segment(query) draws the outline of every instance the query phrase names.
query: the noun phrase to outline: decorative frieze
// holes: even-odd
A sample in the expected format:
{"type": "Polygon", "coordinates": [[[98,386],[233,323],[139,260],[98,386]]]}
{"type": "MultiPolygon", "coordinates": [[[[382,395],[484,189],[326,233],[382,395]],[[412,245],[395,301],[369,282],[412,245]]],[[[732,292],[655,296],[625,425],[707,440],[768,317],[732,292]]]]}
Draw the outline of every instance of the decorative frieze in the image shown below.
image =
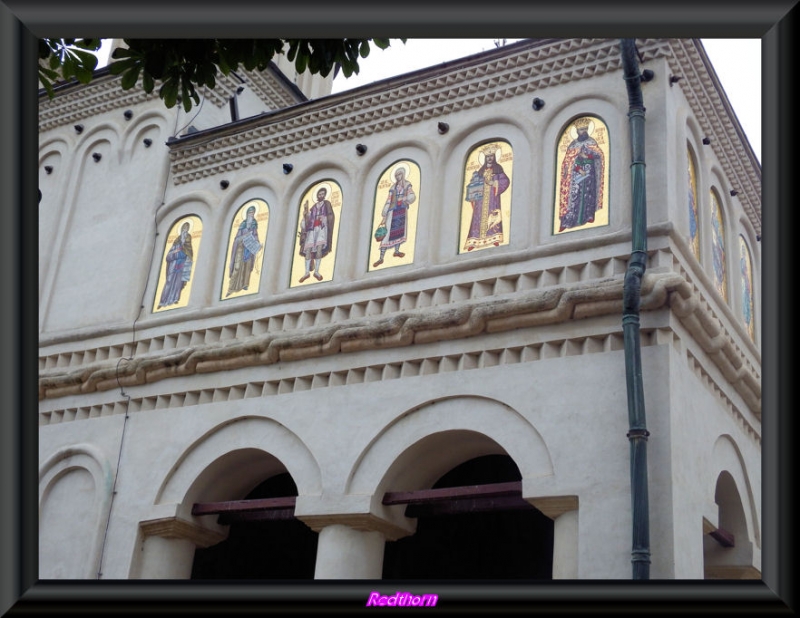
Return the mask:
{"type": "MultiPolygon", "coordinates": [[[[208,403],[270,396],[317,389],[434,375],[444,373],[518,364],[553,358],[622,350],[624,346],[622,333],[609,333],[593,336],[584,336],[568,339],[563,337],[550,341],[532,344],[425,357],[278,379],[144,397],[134,397],[127,403],[100,404],[40,412],[40,425],[125,413],[163,409],[180,408],[208,403]]],[[[642,346],[653,345],[656,341],[654,331],[643,333],[642,346]]]]}
{"type": "MultiPolygon", "coordinates": [[[[141,82],[131,89],[123,90],[119,82],[119,77],[101,73],[96,76],[91,84],[83,86],[75,84],[74,88],[61,92],[54,99],[49,99],[44,95],[40,95],[39,106],[39,131],[43,133],[57,127],[76,123],[80,121],[93,118],[100,114],[139,104],[152,99],[158,99],[158,88],[148,94],[141,88],[141,82]]],[[[242,72],[241,78],[232,74],[226,75],[218,74],[214,89],[203,87],[199,90],[201,96],[219,108],[225,106],[243,82],[273,109],[281,109],[290,107],[300,102],[300,97],[289,89],[271,68],[264,71],[242,72]]]]}
{"type": "MultiPolygon", "coordinates": [[[[39,425],[47,425],[85,419],[146,411],[174,409],[213,403],[272,396],[318,389],[437,375],[439,374],[513,365],[555,358],[624,350],[624,340],[621,331],[573,338],[562,338],[531,344],[415,358],[411,359],[269,380],[255,381],[227,386],[169,393],[144,397],[133,397],[127,402],[121,401],[85,406],[48,410],[39,412],[39,425]]],[[[689,366],[751,438],[760,444],[760,433],[710,376],[699,359],[689,352],[686,357],[689,366]]],[[[663,344],[666,339],[679,339],[673,330],[665,329],[644,329],[641,333],[642,348],[663,344]]],[[[751,377],[751,386],[757,386],[751,377]]]]}
{"type": "MultiPolygon", "coordinates": [[[[430,306],[430,308],[400,311],[402,297],[388,304],[393,313],[349,318],[333,323],[301,326],[304,312],[271,322],[274,330],[255,335],[253,324],[246,324],[244,329],[228,330],[236,337],[200,343],[199,336],[193,345],[191,333],[180,334],[175,342],[185,346],[129,358],[122,362],[101,362],[67,371],[42,371],[39,382],[39,399],[43,399],[129,387],[187,375],[306,360],[336,354],[402,347],[559,323],[582,318],[619,313],[624,285],[620,275],[598,281],[548,287],[430,306]]],[[[691,284],[677,273],[646,273],[642,289],[642,311],[650,311],[669,306],[753,412],[760,416],[761,378],[745,360],[741,352],[691,284]]],[[[602,343],[593,337],[550,342],[549,346],[494,350],[440,357],[376,367],[356,368],[322,377],[308,376],[255,386],[230,387],[236,396],[256,392],[258,396],[302,389],[380,379],[490,366],[499,362],[536,360],[543,357],[613,350],[614,340],[601,336],[602,343]]],[[[170,405],[171,396],[160,396],[143,406],[170,405]]],[[[114,412],[112,408],[82,411],[81,416],[114,412]]],[[[433,300],[435,293],[423,296],[433,300]]]]}
{"type": "Polygon", "coordinates": [[[53,99],[49,99],[45,96],[40,96],[39,105],[39,132],[43,133],[61,126],[71,125],[87,119],[94,118],[104,113],[133,106],[158,97],[157,92],[147,94],[139,87],[124,91],[119,84],[115,83],[117,78],[109,75],[96,77],[91,84],[74,88],[57,96],[53,99]]]}
{"type": "Polygon", "coordinates": [[[417,83],[412,89],[400,84],[392,89],[363,94],[356,100],[343,100],[339,103],[321,101],[254,120],[252,129],[238,129],[235,134],[222,129],[216,138],[204,134],[203,144],[195,146],[190,139],[174,145],[171,154],[174,183],[179,184],[225,171],[242,168],[299,152],[416,123],[435,117],[481,106],[546,87],[567,83],[620,68],[618,52],[613,41],[595,40],[586,49],[587,39],[552,42],[546,46],[521,51],[514,55],[451,71],[417,83]]]}

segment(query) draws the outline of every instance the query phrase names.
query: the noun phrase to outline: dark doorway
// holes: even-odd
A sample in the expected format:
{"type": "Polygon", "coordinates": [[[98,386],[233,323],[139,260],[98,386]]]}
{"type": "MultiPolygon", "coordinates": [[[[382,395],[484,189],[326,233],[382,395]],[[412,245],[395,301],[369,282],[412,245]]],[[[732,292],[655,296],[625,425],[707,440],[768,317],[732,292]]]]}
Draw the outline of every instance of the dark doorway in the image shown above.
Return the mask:
{"type": "MultiPolygon", "coordinates": [[[[435,516],[420,516],[415,535],[385,544],[383,579],[451,579],[552,580],[553,544],[553,521],[535,509],[525,510],[473,512],[435,516]]],[[[434,489],[522,480],[518,468],[510,457],[502,455],[490,455],[476,458],[459,465],[443,476],[433,485],[434,489]]]]}
{"type": "MultiPolygon", "coordinates": [[[[318,535],[299,520],[292,518],[287,519],[252,522],[235,522],[230,524],[229,537],[224,541],[207,549],[196,549],[191,579],[314,579],[318,535]]],[[[298,495],[296,486],[288,472],[270,478],[255,488],[245,499],[273,498],[298,495]]]]}

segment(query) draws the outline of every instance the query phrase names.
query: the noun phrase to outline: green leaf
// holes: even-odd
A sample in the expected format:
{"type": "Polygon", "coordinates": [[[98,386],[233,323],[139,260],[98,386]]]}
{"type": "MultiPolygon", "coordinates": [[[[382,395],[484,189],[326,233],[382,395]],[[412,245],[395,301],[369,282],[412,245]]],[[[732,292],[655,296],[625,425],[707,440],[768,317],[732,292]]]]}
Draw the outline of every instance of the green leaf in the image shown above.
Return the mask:
{"type": "Polygon", "coordinates": [[[221,72],[226,76],[230,74],[231,70],[231,66],[228,61],[228,54],[226,50],[221,50],[218,59],[218,65],[221,72]]]}
{"type": "Polygon", "coordinates": [[[127,48],[122,47],[118,47],[114,49],[110,57],[115,60],[120,59],[128,58],[132,57],[137,54],[131,50],[127,48]]]}
{"type": "Polygon", "coordinates": [[[72,52],[77,58],[79,63],[88,70],[92,71],[96,68],[98,61],[97,56],[90,52],[77,49],[73,49],[72,52]]]}
{"type": "Polygon", "coordinates": [[[153,91],[154,87],[154,80],[152,76],[146,71],[142,74],[142,85],[145,92],[149,94],[153,91]]]}
{"type": "MultiPolygon", "coordinates": [[[[197,87],[217,88],[217,70],[228,76],[242,66],[249,71],[265,70],[276,54],[283,53],[298,72],[308,72],[325,76],[338,66],[346,78],[359,72],[359,61],[377,49],[386,49],[392,40],[379,38],[375,39],[346,38],[338,39],[124,39],[125,46],[114,48],[109,65],[110,74],[121,77],[120,82],[125,89],[136,87],[141,76],[141,88],[149,94],[160,84],[159,94],[167,107],[173,107],[179,102],[184,106],[200,100],[197,87]],[[183,75],[188,81],[183,84],[183,75]]],[[[38,53],[43,67],[53,72],[49,74],[40,70],[40,81],[45,90],[59,81],[74,78],[87,84],[97,66],[97,58],[92,52],[102,47],[102,39],[78,38],[74,39],[39,39],[38,53]]]]}
{"type": "Polygon", "coordinates": [[[295,58],[298,52],[300,40],[289,40],[289,49],[286,56],[289,61],[294,61],[295,58]]]}
{"type": "Polygon", "coordinates": [[[258,56],[254,53],[250,53],[236,58],[241,62],[245,69],[249,71],[255,69],[258,65],[258,56]]]}
{"type": "Polygon", "coordinates": [[[57,71],[40,66],[39,69],[40,80],[42,75],[44,75],[48,78],[52,80],[57,80],[59,76],[57,71]]]}
{"type": "Polygon", "coordinates": [[[102,44],[102,39],[86,38],[82,38],[84,39],[79,39],[74,42],[74,46],[81,49],[92,51],[97,51],[101,48],[102,44]]]}
{"type": "Polygon", "coordinates": [[[134,87],[137,83],[140,72],[140,66],[136,65],[130,69],[123,74],[121,81],[121,85],[124,90],[128,90],[134,87]]]}
{"type": "Polygon", "coordinates": [[[110,63],[109,70],[112,75],[119,75],[128,70],[138,65],[138,60],[131,58],[127,58],[129,59],[121,60],[110,63]]]}
{"type": "Polygon", "coordinates": [[[38,77],[41,84],[47,94],[49,99],[53,99],[55,95],[53,87],[53,81],[58,80],[59,74],[55,71],[39,65],[38,77]]]}
{"type": "Polygon", "coordinates": [[[141,62],[147,71],[156,79],[163,79],[169,72],[171,68],[163,55],[156,53],[151,54],[140,54],[137,61],[141,62]]]}
{"type": "Polygon", "coordinates": [[[295,68],[298,73],[302,73],[306,70],[308,61],[308,55],[300,53],[297,57],[295,61],[295,68]]]}
{"type": "Polygon", "coordinates": [[[198,72],[196,80],[198,83],[206,86],[212,89],[215,87],[216,81],[216,77],[217,67],[211,62],[207,62],[202,65],[198,66],[198,72]]]}
{"type": "Polygon", "coordinates": [[[62,62],[62,75],[65,80],[70,79],[74,75],[75,71],[75,62],[71,56],[66,55],[62,62]]]}
{"type": "Polygon", "coordinates": [[[162,85],[159,91],[159,95],[164,101],[165,105],[169,108],[174,107],[176,103],[178,94],[178,81],[171,77],[170,76],[162,85]]]}
{"type": "Polygon", "coordinates": [[[55,95],[54,90],[52,84],[49,80],[39,78],[47,94],[49,99],[53,99],[55,95]]]}
{"type": "Polygon", "coordinates": [[[93,77],[93,72],[92,70],[82,66],[78,66],[76,69],[75,74],[78,81],[83,84],[87,84],[90,83],[93,77]]]}

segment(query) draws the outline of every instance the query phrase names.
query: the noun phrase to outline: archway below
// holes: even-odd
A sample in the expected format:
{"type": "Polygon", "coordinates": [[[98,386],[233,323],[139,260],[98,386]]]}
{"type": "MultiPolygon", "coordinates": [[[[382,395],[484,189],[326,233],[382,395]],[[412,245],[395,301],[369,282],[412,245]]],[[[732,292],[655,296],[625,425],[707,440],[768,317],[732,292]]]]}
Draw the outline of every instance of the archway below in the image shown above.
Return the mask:
{"type": "MultiPolygon", "coordinates": [[[[227,540],[211,547],[196,550],[191,577],[198,580],[216,579],[220,580],[229,579],[251,580],[256,579],[286,580],[291,579],[314,579],[318,535],[299,520],[292,517],[285,519],[266,518],[260,521],[231,521],[227,540]]],[[[268,479],[256,487],[244,499],[274,498],[297,495],[297,488],[289,473],[282,473],[268,479]]],[[[225,516],[220,516],[220,523],[226,523],[225,516]]]]}
{"type": "MultiPolygon", "coordinates": [[[[552,580],[553,552],[553,521],[533,507],[518,510],[492,509],[491,501],[467,500],[459,503],[458,511],[447,514],[420,513],[415,535],[385,544],[383,579],[449,579],[552,580]]],[[[516,481],[522,480],[515,462],[506,455],[486,455],[469,460],[457,466],[444,475],[433,485],[434,489],[516,481]]],[[[414,510],[410,505],[405,512],[411,517],[414,510]]]]}
{"type": "Polygon", "coordinates": [[[707,528],[703,541],[704,573],[705,579],[760,579],[761,572],[753,566],[753,543],[748,537],[747,524],[742,500],[734,479],[729,472],[724,471],[718,476],[715,494],[715,501],[718,506],[718,528],[706,522],[707,528]]]}

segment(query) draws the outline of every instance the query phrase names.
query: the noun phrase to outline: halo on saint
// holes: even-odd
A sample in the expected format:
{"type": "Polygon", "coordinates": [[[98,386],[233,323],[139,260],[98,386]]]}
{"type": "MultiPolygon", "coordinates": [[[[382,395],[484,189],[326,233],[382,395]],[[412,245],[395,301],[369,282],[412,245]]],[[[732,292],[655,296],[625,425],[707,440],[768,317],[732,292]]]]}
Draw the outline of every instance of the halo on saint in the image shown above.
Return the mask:
{"type": "Polygon", "coordinates": [[[395,178],[398,171],[403,171],[404,175],[404,178],[408,179],[409,170],[407,165],[403,163],[401,163],[396,166],[392,171],[392,178],[395,178]]]}
{"type": "Polygon", "coordinates": [[[478,159],[481,166],[483,166],[485,162],[485,154],[494,154],[495,158],[495,161],[499,161],[502,151],[500,145],[496,143],[490,143],[481,147],[478,155],[478,159]]]}
{"type": "Polygon", "coordinates": [[[314,200],[316,201],[318,192],[321,190],[325,190],[326,192],[325,199],[330,200],[332,193],[331,188],[329,184],[324,182],[315,186],[311,193],[314,200]]]}
{"type": "Polygon", "coordinates": [[[575,120],[570,126],[569,131],[570,136],[573,140],[577,139],[578,135],[578,128],[587,128],[587,133],[591,136],[594,131],[595,126],[595,122],[591,118],[587,117],[582,117],[575,120]]]}

